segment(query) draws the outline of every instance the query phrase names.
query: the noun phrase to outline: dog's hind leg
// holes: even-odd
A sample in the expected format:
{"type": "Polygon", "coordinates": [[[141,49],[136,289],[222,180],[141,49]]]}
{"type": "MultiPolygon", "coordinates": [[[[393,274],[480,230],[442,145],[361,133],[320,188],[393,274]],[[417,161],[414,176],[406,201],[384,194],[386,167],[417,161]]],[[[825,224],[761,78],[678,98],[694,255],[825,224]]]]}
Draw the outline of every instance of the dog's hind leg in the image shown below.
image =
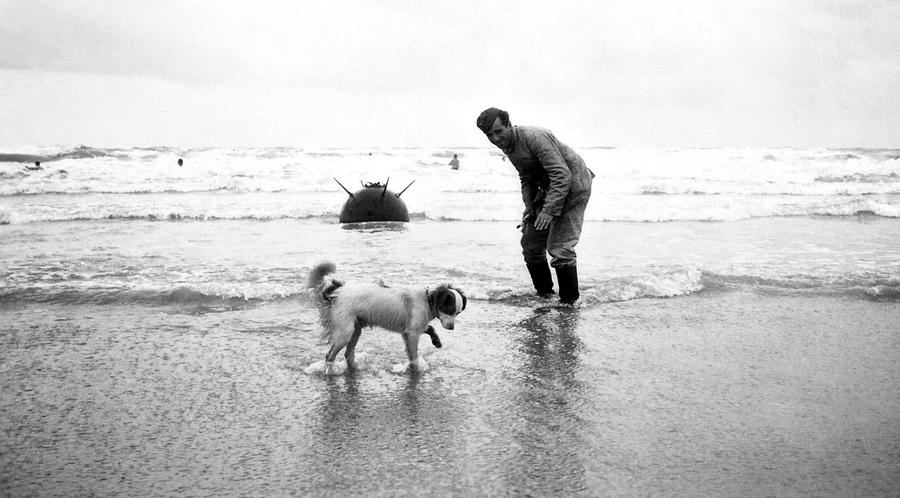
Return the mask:
{"type": "Polygon", "coordinates": [[[357,322],[353,334],[348,344],[345,352],[345,356],[347,363],[348,368],[356,368],[355,357],[355,348],[360,337],[362,328],[357,322]]]}
{"type": "Polygon", "coordinates": [[[334,360],[339,352],[344,347],[343,345],[333,344],[326,355],[325,362],[325,374],[330,375],[333,371],[333,366],[334,360]]]}
{"type": "Polygon", "coordinates": [[[351,321],[342,320],[334,323],[330,336],[330,348],[326,356],[326,364],[325,373],[330,374],[334,373],[334,362],[338,353],[351,342],[354,334],[356,324],[351,321]]]}

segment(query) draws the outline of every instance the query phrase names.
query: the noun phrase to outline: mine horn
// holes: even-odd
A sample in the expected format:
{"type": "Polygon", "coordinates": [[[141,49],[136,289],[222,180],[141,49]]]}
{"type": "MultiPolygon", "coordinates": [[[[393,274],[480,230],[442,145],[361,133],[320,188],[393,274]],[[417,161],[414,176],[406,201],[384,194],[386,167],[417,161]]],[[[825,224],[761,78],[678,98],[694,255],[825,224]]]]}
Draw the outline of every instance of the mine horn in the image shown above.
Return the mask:
{"type": "Polygon", "coordinates": [[[416,180],[412,180],[399,194],[398,192],[397,197],[400,197],[415,181],[416,180]]]}
{"type": "Polygon", "coordinates": [[[352,198],[355,196],[345,187],[335,178],[333,176],[334,181],[336,181],[347,194],[352,198]]]}

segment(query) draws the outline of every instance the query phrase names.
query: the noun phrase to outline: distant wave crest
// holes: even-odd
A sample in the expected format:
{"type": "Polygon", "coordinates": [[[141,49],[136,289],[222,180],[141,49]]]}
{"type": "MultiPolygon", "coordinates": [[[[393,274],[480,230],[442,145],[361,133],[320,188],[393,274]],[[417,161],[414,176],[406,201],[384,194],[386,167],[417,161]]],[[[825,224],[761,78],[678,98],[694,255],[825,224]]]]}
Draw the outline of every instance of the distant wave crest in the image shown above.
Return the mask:
{"type": "Polygon", "coordinates": [[[857,173],[839,176],[832,176],[828,175],[816,177],[815,182],[832,183],[873,183],[900,182],[900,175],[894,172],[887,174],[865,173],[857,173]]]}
{"type": "Polygon", "coordinates": [[[36,154],[38,153],[0,153],[0,162],[29,163],[33,163],[37,161],[44,162],[56,161],[66,159],[81,159],[105,157],[115,157],[126,160],[129,156],[126,152],[113,149],[103,149],[80,145],[54,153],[36,154]]]}

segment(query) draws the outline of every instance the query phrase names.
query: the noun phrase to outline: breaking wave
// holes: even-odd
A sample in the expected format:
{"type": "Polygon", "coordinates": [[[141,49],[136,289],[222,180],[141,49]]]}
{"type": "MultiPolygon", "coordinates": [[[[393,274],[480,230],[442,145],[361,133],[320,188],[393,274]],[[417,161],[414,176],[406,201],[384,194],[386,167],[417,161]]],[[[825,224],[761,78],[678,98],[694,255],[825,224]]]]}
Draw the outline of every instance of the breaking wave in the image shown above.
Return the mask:
{"type": "MultiPolygon", "coordinates": [[[[112,149],[78,146],[0,151],[0,224],[79,220],[188,220],[309,218],[335,216],[347,196],[335,179],[354,192],[362,182],[389,182],[394,192],[410,187],[403,197],[411,211],[422,212],[427,219],[479,221],[516,220],[523,209],[516,170],[493,148],[298,149],[294,148],[193,148],[143,147],[112,149]],[[446,159],[457,153],[463,166],[451,171],[446,159]],[[43,170],[30,170],[24,167],[35,160],[42,160],[43,170]],[[176,162],[184,157],[183,168],[176,162]]],[[[596,175],[592,197],[585,216],[588,221],[725,221],[764,217],[801,216],[852,216],[863,214],[894,218],[900,215],[900,151],[889,149],[690,149],[658,150],[586,147],[580,151],[596,175]]]]}
{"type": "Polygon", "coordinates": [[[112,157],[124,160],[132,157],[128,150],[122,149],[103,149],[81,145],[64,149],[56,153],[50,152],[40,153],[36,152],[28,153],[0,153],[0,163],[6,162],[11,163],[33,163],[37,161],[44,163],[69,159],[90,159],[106,157],[112,157]]]}
{"type": "Polygon", "coordinates": [[[810,275],[796,275],[777,277],[769,277],[705,273],[703,279],[704,288],[708,291],[725,291],[739,289],[752,289],[760,292],[815,295],[841,295],[878,301],[900,302],[900,278],[886,277],[855,276],[838,278],[826,278],[810,275]]]}

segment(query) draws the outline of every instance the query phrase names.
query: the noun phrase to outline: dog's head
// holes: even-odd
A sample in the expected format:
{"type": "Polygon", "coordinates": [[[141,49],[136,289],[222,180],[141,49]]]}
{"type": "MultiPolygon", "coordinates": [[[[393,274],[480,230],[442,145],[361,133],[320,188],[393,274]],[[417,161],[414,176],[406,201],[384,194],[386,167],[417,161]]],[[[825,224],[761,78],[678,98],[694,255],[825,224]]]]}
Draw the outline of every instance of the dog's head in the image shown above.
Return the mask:
{"type": "Polygon", "coordinates": [[[428,294],[429,305],[435,317],[439,319],[444,328],[450,330],[454,329],[456,316],[466,308],[467,299],[463,292],[450,285],[442,285],[428,294]]]}

